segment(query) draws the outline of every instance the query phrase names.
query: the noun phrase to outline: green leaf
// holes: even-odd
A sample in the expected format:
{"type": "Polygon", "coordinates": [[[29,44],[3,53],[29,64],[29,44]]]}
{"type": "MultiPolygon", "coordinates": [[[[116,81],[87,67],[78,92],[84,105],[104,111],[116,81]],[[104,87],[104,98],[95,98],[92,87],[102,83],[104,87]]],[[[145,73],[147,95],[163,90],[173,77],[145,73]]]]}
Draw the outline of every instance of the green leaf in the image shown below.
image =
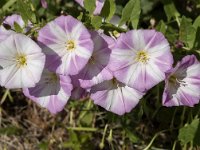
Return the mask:
{"type": "Polygon", "coordinates": [[[17,2],[18,6],[18,10],[23,19],[26,25],[28,22],[29,21],[30,21],[34,23],[36,22],[36,18],[32,10],[31,11],[30,2],[25,2],[22,0],[18,0],[17,2]]]}
{"type": "Polygon", "coordinates": [[[48,150],[48,147],[49,143],[45,141],[43,142],[42,142],[39,144],[38,145],[39,149],[42,150],[48,150]]]}
{"type": "Polygon", "coordinates": [[[140,0],[135,0],[134,8],[133,9],[131,15],[130,20],[134,29],[138,29],[137,28],[139,22],[139,19],[141,11],[141,5],[140,0]]]}
{"type": "Polygon", "coordinates": [[[77,135],[76,132],[72,131],[74,130],[69,130],[69,137],[70,137],[69,141],[63,142],[62,145],[63,148],[72,148],[74,150],[80,150],[81,145],[80,144],[81,141],[79,140],[77,135]]]}
{"type": "Polygon", "coordinates": [[[175,6],[172,0],[162,0],[162,1],[164,5],[165,14],[166,14],[168,21],[172,19],[172,18],[176,18],[176,17],[180,16],[180,15],[175,6]]]}
{"type": "Polygon", "coordinates": [[[182,127],[179,131],[178,139],[180,140],[182,145],[188,144],[189,142],[193,142],[195,146],[196,145],[200,145],[200,136],[199,138],[200,130],[200,123],[199,119],[195,119],[190,123],[192,124],[186,124],[183,128],[182,127]]]}
{"type": "Polygon", "coordinates": [[[195,20],[193,24],[193,26],[196,30],[196,36],[194,44],[194,48],[195,48],[199,49],[197,50],[198,54],[200,50],[199,51],[200,47],[200,39],[199,41],[200,37],[200,16],[198,16],[195,20]]]}
{"type": "Polygon", "coordinates": [[[194,44],[194,48],[196,48],[198,53],[200,52],[200,39],[199,41],[200,37],[200,28],[199,26],[196,30],[196,36],[194,44]]]}
{"type": "Polygon", "coordinates": [[[84,7],[90,14],[94,14],[93,13],[96,7],[96,0],[84,0],[84,7]]]}
{"type": "Polygon", "coordinates": [[[120,21],[119,26],[123,25],[125,22],[130,21],[131,21],[133,28],[137,28],[139,20],[139,18],[141,11],[141,7],[140,0],[130,0],[126,5],[122,12],[122,16],[120,21]]]}
{"type": "Polygon", "coordinates": [[[126,129],[125,132],[126,130],[126,134],[128,138],[129,138],[131,142],[136,143],[140,140],[139,139],[138,137],[132,130],[126,129]]]}
{"type": "Polygon", "coordinates": [[[19,128],[14,126],[7,126],[9,127],[1,128],[0,129],[0,135],[4,134],[2,135],[8,135],[8,136],[12,135],[16,135],[21,134],[22,130],[22,129],[19,128]]]}
{"type": "Polygon", "coordinates": [[[116,7],[115,1],[113,0],[106,0],[103,7],[101,12],[101,16],[105,18],[108,23],[112,17],[115,13],[116,7]]]}
{"type": "Polygon", "coordinates": [[[21,33],[23,32],[23,30],[18,23],[14,22],[14,28],[16,32],[21,33]]]}
{"type": "Polygon", "coordinates": [[[98,16],[94,16],[91,18],[91,22],[92,26],[96,29],[99,29],[102,23],[102,17],[98,16]]]}
{"type": "Polygon", "coordinates": [[[3,0],[1,5],[3,5],[3,7],[2,8],[3,11],[6,11],[7,9],[9,9],[10,6],[12,6],[17,0],[9,0],[9,1],[7,1],[5,4],[3,3],[3,0]],[[3,4],[4,4],[4,5],[3,4]]]}
{"type": "Polygon", "coordinates": [[[170,43],[174,43],[179,37],[180,36],[176,33],[180,32],[176,29],[170,26],[167,26],[166,32],[165,35],[169,41],[170,43]]]}
{"type": "Polygon", "coordinates": [[[181,23],[179,33],[179,40],[183,41],[190,49],[193,48],[194,42],[196,37],[195,32],[196,34],[196,30],[192,25],[192,20],[183,16],[181,20],[181,23]]]}
{"type": "Polygon", "coordinates": [[[193,24],[193,26],[197,29],[199,26],[200,28],[200,16],[198,16],[195,20],[193,24]]]}
{"type": "Polygon", "coordinates": [[[81,123],[87,125],[87,126],[91,125],[94,117],[94,114],[92,113],[88,113],[81,119],[81,123]]]}
{"type": "Polygon", "coordinates": [[[163,20],[161,20],[156,27],[156,30],[162,32],[164,35],[166,32],[167,26],[165,24],[163,20]]]}

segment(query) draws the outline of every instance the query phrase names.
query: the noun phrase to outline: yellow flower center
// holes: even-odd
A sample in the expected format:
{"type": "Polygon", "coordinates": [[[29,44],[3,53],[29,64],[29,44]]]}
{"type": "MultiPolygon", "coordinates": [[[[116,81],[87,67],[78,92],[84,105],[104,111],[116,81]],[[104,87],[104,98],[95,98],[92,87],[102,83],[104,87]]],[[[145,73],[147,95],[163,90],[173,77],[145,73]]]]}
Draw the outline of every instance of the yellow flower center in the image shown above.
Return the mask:
{"type": "Polygon", "coordinates": [[[66,43],[66,47],[68,51],[73,51],[76,47],[75,41],[71,40],[68,40],[66,43]]]}
{"type": "Polygon", "coordinates": [[[20,55],[16,56],[16,60],[17,64],[19,67],[27,65],[27,61],[26,56],[22,54],[23,55],[20,55]]]}
{"type": "Polygon", "coordinates": [[[138,52],[136,56],[136,61],[141,62],[146,64],[149,59],[149,56],[147,52],[143,50],[142,50],[138,52]]]}

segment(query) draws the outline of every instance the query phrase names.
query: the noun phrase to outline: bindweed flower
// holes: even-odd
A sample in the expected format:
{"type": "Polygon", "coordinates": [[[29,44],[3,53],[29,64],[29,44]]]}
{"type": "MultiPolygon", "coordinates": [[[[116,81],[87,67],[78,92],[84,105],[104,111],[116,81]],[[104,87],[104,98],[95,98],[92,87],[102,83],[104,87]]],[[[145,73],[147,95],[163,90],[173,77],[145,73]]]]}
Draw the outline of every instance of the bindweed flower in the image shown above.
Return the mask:
{"type": "Polygon", "coordinates": [[[104,34],[99,34],[98,32],[94,31],[92,32],[91,33],[91,37],[93,40],[94,44],[94,48],[93,53],[90,59],[87,64],[81,71],[79,74],[79,76],[80,86],[83,88],[89,88],[96,84],[103,82],[105,80],[109,80],[113,78],[112,72],[107,68],[107,67],[110,57],[111,50],[114,46],[115,45],[115,41],[110,37],[104,34]]]}
{"type": "Polygon", "coordinates": [[[60,74],[67,75],[74,75],[79,73],[80,71],[87,63],[92,54],[93,48],[93,44],[90,33],[88,31],[83,24],[79,21],[70,16],[60,16],[54,20],[49,23],[39,31],[38,41],[40,42],[43,47],[44,53],[46,54],[47,60],[47,66],[50,70],[55,71],[60,74]]]}
{"type": "Polygon", "coordinates": [[[40,0],[41,4],[43,8],[47,8],[48,6],[47,1],[45,0],[40,0]]]}
{"type": "Polygon", "coordinates": [[[112,51],[110,60],[109,67],[114,73],[114,76],[121,82],[140,91],[146,91],[165,79],[165,72],[171,69],[173,63],[173,59],[168,42],[163,35],[163,34],[154,30],[133,30],[126,33],[122,33],[118,39],[116,46],[112,51]]]}
{"type": "Polygon", "coordinates": [[[53,114],[55,114],[63,110],[66,103],[71,95],[72,87],[71,80],[69,76],[57,75],[56,73],[48,71],[49,70],[45,69],[42,75],[41,80],[37,83],[35,87],[29,88],[25,88],[23,89],[24,95],[28,97],[32,100],[39,104],[41,106],[46,108],[53,114]]]}
{"type": "Polygon", "coordinates": [[[182,105],[189,106],[195,106],[193,105],[199,103],[200,95],[200,64],[199,62],[194,55],[189,55],[184,57],[181,61],[177,63],[176,67],[170,70],[167,74],[167,76],[165,82],[165,87],[163,95],[163,99],[162,101],[164,106],[178,106],[182,105]]]}
{"type": "Polygon", "coordinates": [[[80,86],[79,77],[80,79],[80,74],[75,75],[71,76],[70,75],[72,83],[73,87],[73,89],[71,95],[71,99],[75,100],[79,99],[83,99],[87,97],[88,95],[88,91],[80,86]]]}
{"type": "MultiPolygon", "coordinates": [[[[96,0],[96,7],[93,13],[95,15],[99,15],[100,14],[102,9],[104,5],[105,0],[96,0]]],[[[81,5],[83,8],[84,6],[84,0],[74,0],[81,5]]]]}
{"type": "Polygon", "coordinates": [[[9,37],[10,35],[15,34],[15,32],[11,30],[7,30],[2,26],[0,26],[0,43],[9,37]]]}
{"type": "Polygon", "coordinates": [[[129,87],[126,85],[118,81],[114,78],[113,79],[106,81],[103,82],[92,87],[90,93],[91,91],[91,99],[95,101],[93,102],[98,105],[99,105],[107,110],[117,114],[119,115],[123,115],[124,113],[129,112],[136,106],[144,94],[138,91],[133,88],[129,87]]]}
{"type": "Polygon", "coordinates": [[[5,87],[9,89],[16,88],[33,87],[40,79],[45,62],[45,56],[42,52],[41,49],[33,40],[26,36],[22,34],[11,34],[7,39],[0,43],[0,67],[1,65],[0,74],[0,85],[5,87]]]}
{"type": "Polygon", "coordinates": [[[6,25],[8,25],[12,28],[11,29],[15,30],[15,25],[14,24],[16,23],[22,28],[24,33],[28,32],[32,27],[32,24],[29,20],[27,25],[26,25],[21,16],[16,14],[12,14],[14,15],[8,16],[5,18],[3,23],[6,25]]]}

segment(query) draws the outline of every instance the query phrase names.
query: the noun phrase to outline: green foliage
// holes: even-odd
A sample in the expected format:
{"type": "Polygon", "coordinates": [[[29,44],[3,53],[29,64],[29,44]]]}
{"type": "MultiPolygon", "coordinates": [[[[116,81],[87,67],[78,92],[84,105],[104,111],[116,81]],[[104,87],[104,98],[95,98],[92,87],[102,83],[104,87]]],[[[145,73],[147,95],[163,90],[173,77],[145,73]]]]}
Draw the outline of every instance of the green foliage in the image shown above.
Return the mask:
{"type": "Polygon", "coordinates": [[[23,30],[18,23],[14,22],[14,28],[16,32],[22,33],[23,31],[23,30]]]}
{"type": "Polygon", "coordinates": [[[179,33],[179,40],[183,41],[191,50],[193,47],[195,38],[195,34],[194,34],[196,30],[195,29],[192,24],[192,20],[187,18],[183,16],[181,20],[181,23],[179,33]]]}
{"type": "Polygon", "coordinates": [[[186,124],[184,127],[179,130],[179,133],[178,138],[181,142],[182,145],[189,144],[187,143],[191,142],[195,145],[196,145],[200,146],[200,123],[199,119],[194,119],[190,124],[186,124]]]}
{"type": "MultiPolygon", "coordinates": [[[[185,111],[183,107],[177,107],[167,108],[161,106],[163,88],[164,82],[150,90],[140,102],[138,106],[129,113],[123,116],[119,116],[109,112],[93,104],[91,100],[86,99],[80,102],[79,100],[69,101],[65,110],[56,116],[52,116],[48,113],[43,119],[47,125],[44,129],[38,128],[36,133],[41,132],[37,139],[31,141],[37,141],[36,145],[38,149],[45,150],[54,144],[54,149],[99,149],[99,145],[105,149],[128,149],[133,148],[144,149],[148,144],[148,148],[153,147],[152,149],[172,149],[175,140],[181,142],[176,142],[175,149],[186,147],[200,146],[200,136],[199,105],[185,111]],[[66,134],[59,136],[63,139],[55,138],[57,143],[50,143],[54,135],[48,136],[54,130],[63,128],[66,134]]],[[[16,13],[21,15],[26,24],[30,21],[34,27],[26,34],[36,39],[38,30],[48,22],[61,15],[71,15],[80,20],[88,29],[93,30],[103,29],[105,34],[118,33],[125,32],[131,29],[155,29],[160,32],[162,32],[169,42],[170,46],[176,64],[183,56],[190,54],[196,54],[200,57],[200,0],[184,0],[179,4],[180,1],[170,0],[106,0],[100,15],[93,15],[96,5],[94,0],[84,0],[84,11],[72,0],[55,0],[57,1],[48,0],[48,8],[46,9],[41,7],[40,0],[0,0],[0,22],[2,22],[4,17],[16,13]],[[120,16],[119,26],[110,23],[111,18],[115,15],[120,16]],[[177,47],[176,44],[177,41],[183,42],[183,47],[177,47]],[[120,28],[124,24],[128,25],[128,29],[120,28]],[[151,19],[156,22],[150,23],[151,19]]],[[[0,116],[6,114],[10,115],[13,120],[15,114],[18,119],[25,108],[21,106],[21,101],[19,101],[19,106],[16,107],[16,112],[13,112],[14,103],[18,101],[19,96],[16,91],[6,92],[3,89],[1,92],[2,96],[0,104],[0,116]],[[23,108],[19,112],[17,107],[23,108]]],[[[24,136],[21,128],[27,132],[27,121],[32,122],[23,115],[21,120],[16,123],[23,124],[19,128],[12,124],[12,120],[7,127],[8,121],[4,117],[0,118],[1,122],[0,136],[24,136]]],[[[15,22],[14,27],[15,32],[23,33],[23,29],[15,22]]],[[[45,114],[43,110],[39,116],[43,116],[45,114]]],[[[34,109],[42,110],[34,105],[34,109]]],[[[38,126],[34,124],[31,129],[38,126]]],[[[38,122],[42,124],[41,120],[38,122]]],[[[38,112],[35,110],[32,112],[38,112]]]]}
{"type": "Polygon", "coordinates": [[[45,141],[43,142],[41,142],[38,146],[40,150],[48,150],[48,147],[49,143],[45,141]]]}
{"type": "Polygon", "coordinates": [[[34,23],[36,23],[36,17],[32,9],[31,10],[32,3],[29,2],[31,1],[26,2],[28,1],[24,2],[23,0],[18,0],[17,2],[18,10],[23,19],[26,25],[27,23],[28,25],[28,21],[30,21],[34,23]]]}
{"type": "Polygon", "coordinates": [[[200,28],[200,16],[198,16],[195,20],[193,24],[193,26],[197,29],[199,26],[200,28]]]}
{"type": "Polygon", "coordinates": [[[131,23],[133,27],[134,28],[136,29],[138,25],[139,21],[139,17],[141,12],[141,7],[140,0],[130,0],[126,5],[124,8],[122,12],[122,16],[120,21],[119,26],[123,25],[124,23],[128,21],[131,22],[131,23]]]}
{"type": "Polygon", "coordinates": [[[109,22],[109,21],[115,13],[116,7],[115,1],[113,0],[105,0],[105,3],[103,7],[101,12],[101,16],[106,19],[107,22],[109,22]]]}
{"type": "Polygon", "coordinates": [[[84,8],[90,13],[88,14],[92,14],[94,12],[96,4],[96,0],[84,0],[84,8]]]}
{"type": "Polygon", "coordinates": [[[15,126],[7,126],[9,127],[1,128],[0,129],[0,135],[4,134],[5,135],[11,136],[12,135],[18,135],[22,133],[22,129],[19,128],[15,126]]]}
{"type": "Polygon", "coordinates": [[[94,16],[91,18],[91,22],[92,26],[96,29],[99,29],[102,23],[102,17],[98,16],[94,16]]]}
{"type": "Polygon", "coordinates": [[[163,20],[162,19],[156,27],[156,30],[162,32],[164,35],[166,33],[166,29],[167,27],[163,20]]]}
{"type": "Polygon", "coordinates": [[[177,10],[174,4],[173,0],[162,0],[162,1],[164,5],[165,14],[166,14],[168,21],[169,21],[173,18],[175,18],[179,16],[180,16],[180,14],[177,10]]]}
{"type": "Polygon", "coordinates": [[[76,132],[72,130],[68,130],[69,136],[69,140],[65,142],[63,142],[62,147],[65,148],[72,148],[74,150],[88,149],[92,149],[93,148],[93,144],[92,143],[88,145],[89,144],[84,144],[90,141],[91,139],[91,133],[83,133],[85,134],[76,133],[76,132]]]}

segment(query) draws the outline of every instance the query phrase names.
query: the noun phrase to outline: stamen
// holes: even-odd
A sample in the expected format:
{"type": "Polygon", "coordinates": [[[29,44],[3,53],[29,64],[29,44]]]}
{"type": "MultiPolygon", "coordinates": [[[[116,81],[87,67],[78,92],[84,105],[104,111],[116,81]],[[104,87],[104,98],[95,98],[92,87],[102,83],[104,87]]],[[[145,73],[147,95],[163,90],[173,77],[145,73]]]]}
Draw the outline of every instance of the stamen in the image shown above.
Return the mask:
{"type": "Polygon", "coordinates": [[[147,52],[143,50],[142,50],[138,52],[136,56],[136,61],[141,62],[145,64],[146,64],[149,59],[149,56],[147,52]]]}
{"type": "Polygon", "coordinates": [[[184,81],[180,79],[177,79],[179,78],[174,75],[172,75],[171,77],[170,75],[169,81],[170,83],[181,86],[187,86],[187,83],[184,81]]]}
{"type": "Polygon", "coordinates": [[[71,40],[68,40],[66,43],[66,47],[68,51],[73,51],[76,47],[75,41],[71,40]]]}
{"type": "Polygon", "coordinates": [[[176,78],[177,83],[178,83],[183,86],[187,86],[187,83],[185,81],[181,80],[180,80],[176,78]]]}
{"type": "Polygon", "coordinates": [[[21,67],[27,65],[27,60],[25,55],[17,55],[15,60],[16,60],[18,66],[21,67]]]}

